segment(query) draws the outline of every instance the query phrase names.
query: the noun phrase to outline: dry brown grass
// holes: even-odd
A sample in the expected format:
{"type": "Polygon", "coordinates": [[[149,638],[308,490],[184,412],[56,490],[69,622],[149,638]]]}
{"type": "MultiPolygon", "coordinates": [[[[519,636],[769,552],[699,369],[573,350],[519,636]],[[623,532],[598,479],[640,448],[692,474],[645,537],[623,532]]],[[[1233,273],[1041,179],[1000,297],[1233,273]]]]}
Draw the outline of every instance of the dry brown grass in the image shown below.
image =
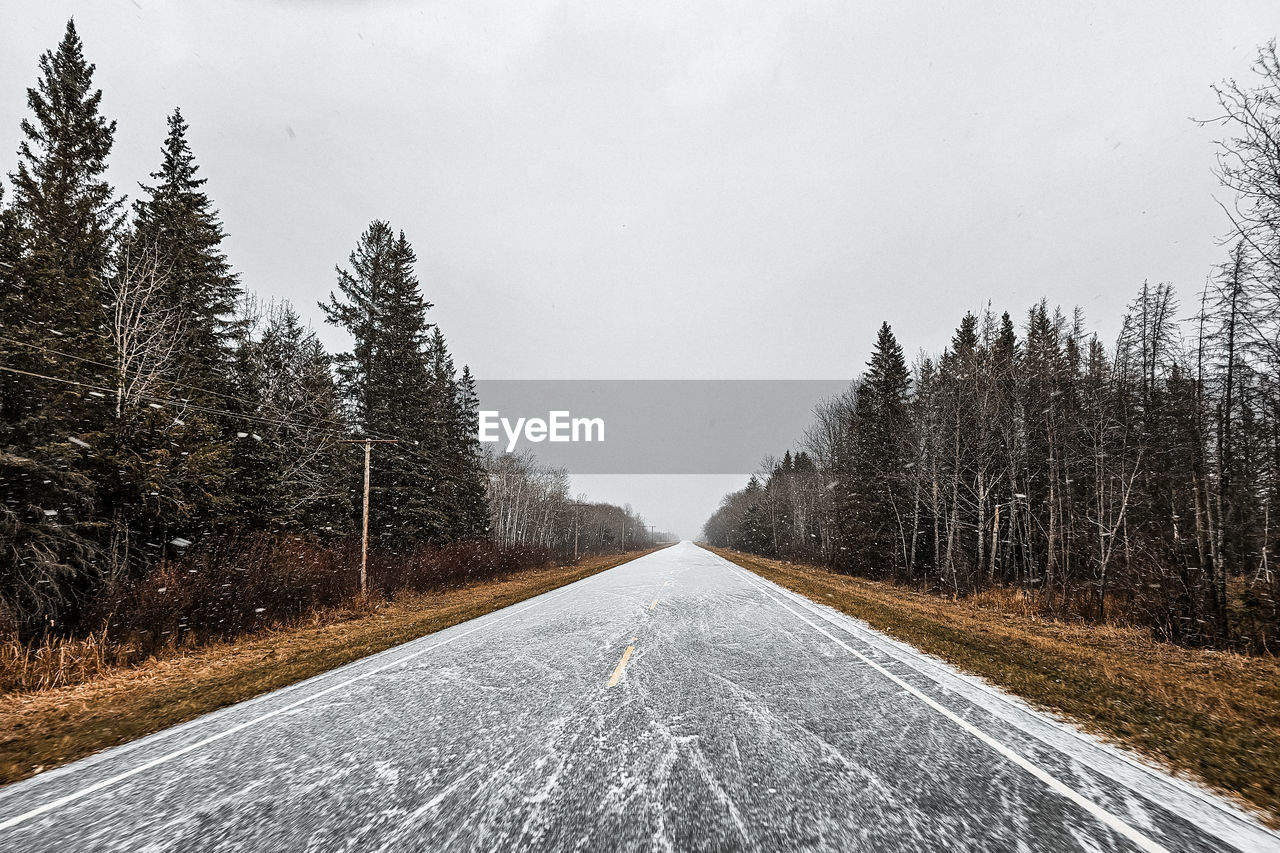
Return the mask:
{"type": "Polygon", "coordinates": [[[439,593],[403,593],[392,600],[317,611],[297,624],[276,627],[229,643],[217,643],[190,650],[173,649],[140,665],[113,666],[100,641],[95,647],[86,640],[67,650],[61,666],[92,670],[92,677],[74,686],[0,695],[0,783],[8,783],[107,748],[186,721],[213,710],[288,685],[374,653],[485,614],[619,565],[647,552],[632,552],[624,556],[587,557],[576,565],[530,570],[498,580],[482,581],[439,593]]]}
{"type": "MultiPolygon", "coordinates": [[[[230,641],[266,630],[304,622],[312,616],[350,607],[361,595],[354,565],[358,563],[359,541],[351,538],[327,541],[293,535],[235,532],[204,537],[189,551],[172,560],[161,560],[138,576],[123,578],[91,591],[81,603],[81,612],[61,627],[72,634],[22,631],[23,619],[2,619],[8,640],[0,639],[0,694],[70,686],[119,667],[167,657],[213,643],[230,641]]],[[[551,563],[550,553],[545,548],[471,539],[440,546],[416,543],[395,551],[380,545],[369,552],[368,596],[379,603],[409,592],[429,594],[503,577],[551,563]]]]}
{"type": "Polygon", "coordinates": [[[1154,641],[1149,631],[1135,628],[1044,621],[1036,617],[1013,597],[989,595],[979,600],[951,600],[912,591],[899,586],[836,574],[821,568],[784,563],[720,549],[710,550],[787,588],[853,616],[898,639],[982,677],[1044,709],[1067,716],[1087,730],[1114,741],[1257,807],[1271,826],[1280,828],[1280,659],[1181,647],[1154,641]]]}

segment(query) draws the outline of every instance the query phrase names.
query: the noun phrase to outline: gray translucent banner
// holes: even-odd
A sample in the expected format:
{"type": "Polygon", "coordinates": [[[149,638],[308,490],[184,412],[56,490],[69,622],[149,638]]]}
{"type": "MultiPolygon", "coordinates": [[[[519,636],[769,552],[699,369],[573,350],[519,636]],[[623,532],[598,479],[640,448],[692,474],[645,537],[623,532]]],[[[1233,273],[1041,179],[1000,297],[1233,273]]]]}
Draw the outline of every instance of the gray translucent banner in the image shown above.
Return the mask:
{"type": "Polygon", "coordinates": [[[796,448],[812,422],[814,406],[822,400],[845,392],[850,380],[489,380],[478,382],[483,446],[495,452],[532,452],[542,463],[565,468],[573,474],[746,474],[756,469],[762,457],[796,448]]]}

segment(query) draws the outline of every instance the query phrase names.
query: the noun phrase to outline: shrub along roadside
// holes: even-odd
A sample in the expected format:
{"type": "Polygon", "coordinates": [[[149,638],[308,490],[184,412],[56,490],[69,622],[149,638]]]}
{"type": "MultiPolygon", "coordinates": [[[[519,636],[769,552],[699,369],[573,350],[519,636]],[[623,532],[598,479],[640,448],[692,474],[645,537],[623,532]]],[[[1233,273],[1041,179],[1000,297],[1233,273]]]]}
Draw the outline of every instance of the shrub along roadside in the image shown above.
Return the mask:
{"type": "Polygon", "coordinates": [[[1132,628],[1046,621],[962,599],[951,601],[891,584],[841,575],[822,568],[767,559],[712,547],[713,552],[786,588],[862,620],[880,631],[985,679],[1043,709],[1067,716],[1082,728],[1134,750],[1176,771],[1192,776],[1261,810],[1264,822],[1280,829],[1280,671],[1280,659],[1185,648],[1153,640],[1148,631],[1132,628]]]}
{"type": "Polygon", "coordinates": [[[371,609],[404,592],[438,592],[509,575],[551,563],[551,553],[541,548],[499,545],[487,540],[469,540],[441,547],[419,546],[399,552],[382,549],[371,550],[369,566],[370,601],[359,602],[359,542],[259,534],[206,536],[179,559],[164,561],[139,579],[120,581],[83,605],[82,631],[74,635],[25,640],[14,633],[0,647],[0,693],[74,685],[112,668],[133,665],[212,643],[230,641],[271,627],[293,625],[315,613],[341,607],[371,609]]]}
{"type": "Polygon", "coordinates": [[[215,642],[194,651],[108,672],[76,686],[0,696],[0,784],[11,782],[186,721],[216,709],[297,682],[358,659],[564,586],[648,553],[637,551],[622,555],[585,557],[574,566],[550,566],[517,572],[506,577],[463,584],[436,593],[403,592],[384,602],[316,611],[297,624],[273,628],[232,642],[215,642]]]}

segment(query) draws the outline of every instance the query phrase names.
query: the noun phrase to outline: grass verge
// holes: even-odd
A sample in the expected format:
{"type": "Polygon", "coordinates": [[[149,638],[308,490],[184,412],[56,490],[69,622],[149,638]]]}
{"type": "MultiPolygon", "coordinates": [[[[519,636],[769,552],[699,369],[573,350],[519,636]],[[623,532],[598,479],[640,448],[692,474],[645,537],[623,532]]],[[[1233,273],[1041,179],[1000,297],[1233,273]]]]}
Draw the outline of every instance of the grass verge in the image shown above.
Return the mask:
{"type": "Polygon", "coordinates": [[[75,686],[0,696],[0,784],[14,781],[180,723],[223,707],[297,682],[358,659],[491,612],[619,565],[649,552],[633,552],[625,555],[585,558],[576,565],[529,570],[502,579],[476,583],[437,593],[410,593],[365,608],[356,605],[317,612],[300,624],[278,627],[228,643],[212,644],[182,655],[113,671],[75,686]]]}
{"type": "Polygon", "coordinates": [[[1254,806],[1269,826],[1280,829],[1280,660],[1219,651],[1190,649],[1157,642],[1141,629],[1050,622],[973,601],[944,599],[890,584],[840,575],[818,567],[797,565],[712,547],[713,552],[788,589],[865,621],[876,629],[987,680],[1041,708],[1065,716],[1081,727],[1254,806]]]}

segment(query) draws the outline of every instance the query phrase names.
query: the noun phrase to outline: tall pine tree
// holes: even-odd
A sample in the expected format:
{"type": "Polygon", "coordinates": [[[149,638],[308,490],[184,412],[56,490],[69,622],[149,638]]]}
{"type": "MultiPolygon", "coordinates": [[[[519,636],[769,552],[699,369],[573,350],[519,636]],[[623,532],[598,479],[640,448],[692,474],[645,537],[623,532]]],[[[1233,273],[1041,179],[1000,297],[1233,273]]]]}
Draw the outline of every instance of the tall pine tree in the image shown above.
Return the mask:
{"type": "Polygon", "coordinates": [[[905,563],[905,532],[901,524],[907,507],[903,476],[910,424],[908,405],[910,376],[902,350],[886,321],[880,328],[867,371],[857,389],[852,428],[852,451],[837,486],[835,513],[841,543],[837,564],[847,569],[856,567],[874,574],[885,574],[905,563]]]}
{"type": "Polygon", "coordinates": [[[483,502],[472,446],[462,439],[471,415],[462,403],[454,368],[442,335],[426,318],[432,304],[424,299],[414,269],[417,255],[403,233],[395,234],[387,223],[376,220],[366,229],[350,259],[350,269],[338,269],[338,294],[321,304],[329,322],[346,330],[353,337],[352,351],[338,355],[339,377],[356,425],[363,435],[396,438],[401,444],[385,447],[371,474],[370,532],[390,545],[401,541],[448,542],[480,531],[483,502]]]}
{"type": "MultiPolygon", "coordinates": [[[[26,95],[32,118],[22,120],[17,172],[10,174],[14,197],[3,217],[0,280],[0,357],[6,365],[34,374],[105,387],[109,381],[104,289],[120,221],[120,202],[104,178],[116,124],[99,114],[102,93],[93,86],[94,66],[86,60],[73,21],[68,23],[61,43],[39,58],[39,79],[26,95]]],[[[104,394],[79,385],[7,372],[0,379],[0,522],[7,545],[0,557],[0,605],[23,616],[17,626],[29,634],[51,628],[96,581],[100,566],[96,558],[106,533],[93,514],[94,493],[86,469],[102,450],[98,436],[112,409],[104,394]]]]}
{"type": "Polygon", "coordinates": [[[488,532],[490,515],[485,486],[487,475],[483,462],[483,453],[478,436],[478,421],[479,401],[475,379],[465,364],[457,388],[459,416],[455,425],[456,441],[460,458],[460,485],[457,502],[457,533],[460,538],[485,536],[488,532]]]}
{"type": "Polygon", "coordinates": [[[136,220],[133,239],[146,248],[153,248],[165,279],[165,302],[175,310],[180,343],[176,375],[185,384],[216,392],[224,385],[232,340],[235,335],[234,311],[241,292],[237,276],[232,272],[221,246],[225,236],[217,213],[203,187],[208,179],[197,176],[198,168],[186,137],[188,127],[177,107],[168,119],[168,132],[159,169],[151,174],[154,184],[141,186],[150,198],[135,203],[136,220]]]}
{"type": "MultiPolygon", "coordinates": [[[[120,257],[113,294],[113,318],[135,314],[141,327],[149,326],[167,338],[159,344],[168,350],[163,360],[116,356],[121,372],[146,373],[151,395],[167,400],[163,409],[152,408],[153,399],[120,400],[113,432],[114,459],[100,474],[104,512],[113,522],[114,563],[122,563],[121,549],[144,558],[171,538],[188,539],[238,503],[226,500],[225,489],[232,457],[228,437],[239,425],[214,415],[210,410],[225,408],[232,366],[231,339],[237,325],[232,317],[241,290],[221,248],[223,229],[206,193],[186,137],[188,127],[176,108],[169,118],[160,167],[151,176],[155,184],[141,186],[148,197],[134,203],[135,223],[120,257]],[[148,547],[140,553],[130,545],[130,538],[139,538],[148,547]],[[151,274],[148,282],[135,281],[144,267],[151,274]],[[145,304],[138,305],[140,289],[146,293],[145,304]]],[[[116,333],[117,346],[135,337],[116,333]]],[[[136,377],[119,376],[122,388],[136,377]]]]}
{"type": "MultiPolygon", "coordinates": [[[[116,126],[98,113],[102,92],[93,88],[94,66],[86,61],[73,22],[69,22],[59,47],[39,59],[41,76],[26,98],[34,119],[23,119],[17,172],[9,174],[13,187],[9,246],[5,251],[14,267],[5,278],[3,335],[21,343],[4,343],[6,362],[40,373],[99,384],[106,378],[100,365],[109,361],[105,334],[104,286],[118,232],[120,203],[104,176],[116,126]],[[70,353],[90,361],[78,361],[51,351],[70,353]]],[[[91,431],[99,426],[108,407],[71,386],[9,375],[5,378],[0,406],[4,424],[16,441],[39,445],[66,439],[68,433],[91,431]]]]}

